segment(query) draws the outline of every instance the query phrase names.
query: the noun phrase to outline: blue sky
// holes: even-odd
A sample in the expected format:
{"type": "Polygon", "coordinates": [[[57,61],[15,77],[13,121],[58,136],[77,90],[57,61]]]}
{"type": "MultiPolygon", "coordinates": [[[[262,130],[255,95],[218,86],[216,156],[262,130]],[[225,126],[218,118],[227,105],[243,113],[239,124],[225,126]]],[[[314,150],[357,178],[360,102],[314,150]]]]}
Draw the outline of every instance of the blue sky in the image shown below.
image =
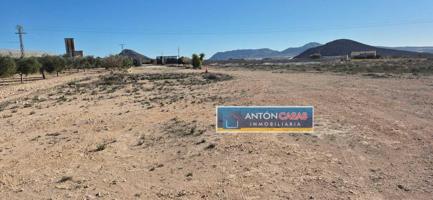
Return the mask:
{"type": "Polygon", "coordinates": [[[2,0],[2,8],[0,14],[0,48],[19,49],[18,38],[14,33],[16,24],[22,24],[27,34],[24,39],[26,49],[43,51],[60,54],[65,52],[63,37],[74,37],[76,41],[76,49],[81,49],[88,55],[103,56],[120,52],[119,44],[124,43],[126,47],[152,57],[159,55],[176,55],[179,46],[182,54],[188,56],[194,52],[204,52],[208,57],[218,51],[249,48],[268,48],[282,50],[288,47],[299,46],[309,42],[318,42],[323,43],[342,38],[353,39],[367,44],[385,46],[433,46],[433,0],[365,0],[361,1],[343,0],[122,0],[37,0],[2,0]]]}

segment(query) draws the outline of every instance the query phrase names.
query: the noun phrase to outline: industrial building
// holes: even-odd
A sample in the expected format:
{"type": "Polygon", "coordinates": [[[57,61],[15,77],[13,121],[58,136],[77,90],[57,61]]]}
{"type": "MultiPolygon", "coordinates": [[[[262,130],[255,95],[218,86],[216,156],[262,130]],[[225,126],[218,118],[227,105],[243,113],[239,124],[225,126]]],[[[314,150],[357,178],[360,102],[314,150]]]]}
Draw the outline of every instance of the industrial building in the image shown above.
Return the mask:
{"type": "Polygon", "coordinates": [[[352,51],[350,57],[353,58],[358,59],[375,58],[377,58],[377,52],[375,51],[354,51],[353,53],[352,51]]]}
{"type": "Polygon", "coordinates": [[[83,57],[84,55],[83,51],[81,50],[75,50],[74,38],[65,38],[65,41],[66,55],[71,58],[76,57],[83,57]]]}
{"type": "Polygon", "coordinates": [[[179,64],[178,57],[176,56],[157,56],[156,59],[156,64],[160,65],[171,64],[179,64]]]}

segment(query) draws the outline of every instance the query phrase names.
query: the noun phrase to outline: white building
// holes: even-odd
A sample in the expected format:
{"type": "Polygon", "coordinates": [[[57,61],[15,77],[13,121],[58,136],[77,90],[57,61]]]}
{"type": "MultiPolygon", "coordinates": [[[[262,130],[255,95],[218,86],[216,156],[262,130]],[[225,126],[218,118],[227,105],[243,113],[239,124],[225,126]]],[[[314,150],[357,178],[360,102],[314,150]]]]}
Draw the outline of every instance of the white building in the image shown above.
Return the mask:
{"type": "Polygon", "coordinates": [[[355,52],[351,52],[351,58],[376,58],[377,56],[377,52],[375,51],[353,51],[355,52]]]}

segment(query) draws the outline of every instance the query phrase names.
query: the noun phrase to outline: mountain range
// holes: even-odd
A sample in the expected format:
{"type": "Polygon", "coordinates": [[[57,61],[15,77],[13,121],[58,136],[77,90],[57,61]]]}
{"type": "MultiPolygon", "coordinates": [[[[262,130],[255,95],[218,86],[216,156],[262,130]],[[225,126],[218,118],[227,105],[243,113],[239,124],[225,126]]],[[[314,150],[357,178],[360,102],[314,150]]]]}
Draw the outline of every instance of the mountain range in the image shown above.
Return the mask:
{"type": "Polygon", "coordinates": [[[278,51],[267,48],[257,49],[245,49],[222,52],[219,52],[212,56],[209,60],[213,60],[215,61],[219,60],[240,59],[252,59],[275,58],[290,58],[294,57],[298,55],[306,50],[319,46],[321,46],[321,44],[313,42],[300,47],[296,47],[288,48],[282,51],[278,51]]]}
{"type": "Polygon", "coordinates": [[[304,58],[308,57],[312,54],[320,52],[323,56],[330,56],[347,55],[354,51],[362,51],[375,50],[379,55],[386,56],[419,56],[426,55],[431,56],[425,53],[433,53],[433,47],[377,47],[364,44],[352,40],[344,39],[333,41],[324,45],[315,42],[309,43],[301,47],[289,48],[282,51],[278,51],[266,48],[264,49],[253,49],[239,50],[220,52],[217,53],[209,59],[214,61],[234,59],[252,59],[275,58],[304,58]]]}
{"type": "Polygon", "coordinates": [[[428,46],[424,47],[380,47],[383,48],[388,48],[398,50],[407,51],[423,53],[433,53],[433,47],[429,47],[428,46]]]}

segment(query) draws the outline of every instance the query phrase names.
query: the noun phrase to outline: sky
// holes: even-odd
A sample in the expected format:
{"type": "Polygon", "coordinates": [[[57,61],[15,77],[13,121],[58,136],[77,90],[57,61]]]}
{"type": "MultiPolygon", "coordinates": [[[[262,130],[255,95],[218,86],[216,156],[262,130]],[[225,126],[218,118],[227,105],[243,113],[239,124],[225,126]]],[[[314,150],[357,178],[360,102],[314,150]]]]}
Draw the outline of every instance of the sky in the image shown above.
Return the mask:
{"type": "Polygon", "coordinates": [[[283,50],[289,47],[301,46],[309,42],[326,43],[340,38],[351,39],[375,46],[433,46],[433,0],[364,0],[360,1],[350,0],[121,0],[19,0],[1,0],[0,25],[0,49],[20,49],[15,27],[19,24],[23,26],[26,33],[24,40],[25,49],[42,51],[57,54],[65,53],[64,38],[69,37],[75,38],[76,50],[83,50],[86,55],[103,56],[120,53],[121,49],[120,44],[126,44],[125,48],[132,49],[151,57],[162,55],[176,55],[179,47],[181,55],[189,56],[193,53],[204,53],[209,57],[219,51],[242,49],[271,48],[277,50],[283,50]]]}

